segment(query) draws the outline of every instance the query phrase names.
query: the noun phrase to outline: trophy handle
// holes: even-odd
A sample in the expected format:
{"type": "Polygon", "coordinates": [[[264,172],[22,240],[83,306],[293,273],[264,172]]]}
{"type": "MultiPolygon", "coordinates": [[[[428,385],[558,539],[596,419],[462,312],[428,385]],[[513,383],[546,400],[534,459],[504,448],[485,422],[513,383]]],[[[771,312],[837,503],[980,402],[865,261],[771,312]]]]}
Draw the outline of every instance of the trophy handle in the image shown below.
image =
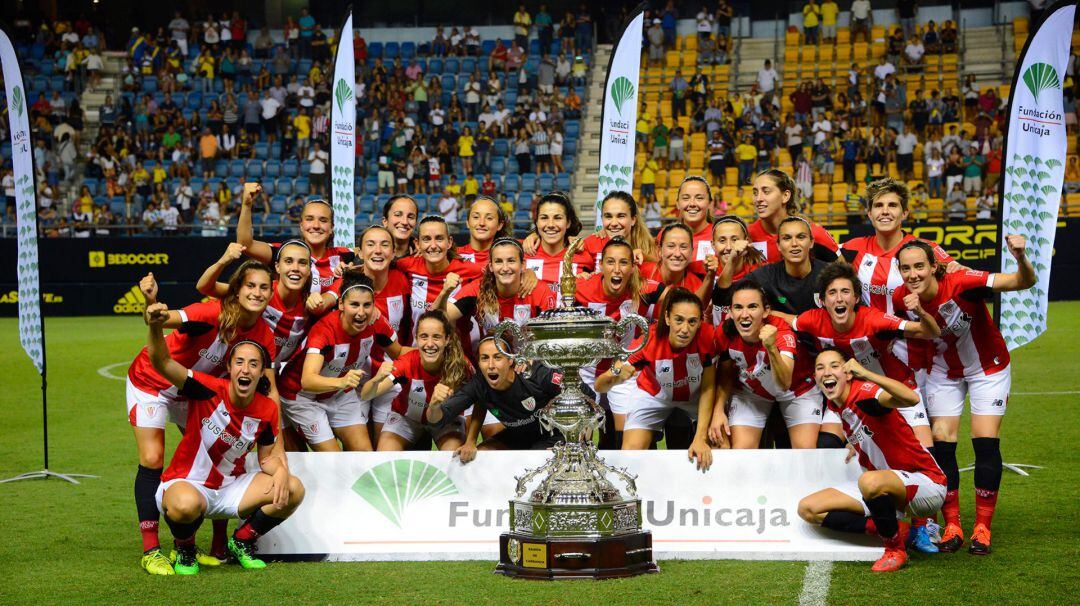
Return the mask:
{"type": "Polygon", "coordinates": [[[620,353],[615,358],[624,361],[631,355],[639,351],[647,344],[649,336],[649,326],[646,320],[638,314],[626,314],[615,326],[615,331],[620,340],[625,334],[635,326],[639,328],[643,334],[643,338],[640,344],[636,347],[628,349],[619,345],[620,353]]]}
{"type": "Polygon", "coordinates": [[[529,360],[522,355],[505,350],[503,346],[504,341],[502,335],[509,330],[515,342],[520,345],[525,338],[520,326],[512,320],[504,320],[495,326],[491,334],[495,339],[494,343],[499,353],[511,359],[514,365],[523,364],[527,364],[529,360]]]}

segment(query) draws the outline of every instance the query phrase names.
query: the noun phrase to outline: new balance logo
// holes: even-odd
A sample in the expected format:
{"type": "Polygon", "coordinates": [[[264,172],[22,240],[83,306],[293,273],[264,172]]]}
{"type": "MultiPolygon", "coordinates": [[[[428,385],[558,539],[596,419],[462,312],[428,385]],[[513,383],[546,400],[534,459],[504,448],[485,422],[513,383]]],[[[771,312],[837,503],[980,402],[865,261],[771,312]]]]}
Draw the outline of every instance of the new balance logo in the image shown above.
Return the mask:
{"type": "Polygon", "coordinates": [[[137,285],[134,286],[121,297],[113,307],[114,314],[140,314],[144,312],[146,308],[146,299],[144,295],[137,285]]]}

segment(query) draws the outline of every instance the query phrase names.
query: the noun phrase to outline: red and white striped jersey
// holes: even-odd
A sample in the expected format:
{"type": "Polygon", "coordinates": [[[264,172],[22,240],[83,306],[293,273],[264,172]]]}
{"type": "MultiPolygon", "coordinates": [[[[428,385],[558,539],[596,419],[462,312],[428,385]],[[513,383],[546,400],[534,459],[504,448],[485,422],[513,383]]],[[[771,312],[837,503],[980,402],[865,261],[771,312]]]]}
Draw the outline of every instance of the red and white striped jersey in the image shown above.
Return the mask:
{"type": "MultiPolygon", "coordinates": [[[[271,359],[276,357],[275,338],[266,322],[256,321],[250,328],[237,330],[233,339],[226,343],[219,339],[219,316],[221,312],[221,301],[214,299],[209,301],[195,303],[178,311],[183,324],[165,337],[171,358],[186,368],[215,377],[227,376],[228,354],[235,343],[247,340],[255,342],[265,348],[271,359]]],[[[128,377],[134,386],[145,392],[156,394],[163,391],[170,395],[175,395],[176,388],[155,370],[144,347],[129,367],[128,377]]]]}
{"type": "Polygon", "coordinates": [[[277,352],[274,361],[275,365],[279,365],[289,360],[303,340],[307,331],[309,320],[303,296],[299,297],[297,304],[287,309],[278,291],[279,282],[275,280],[272,285],[273,295],[262,315],[263,320],[273,333],[277,352]]]}
{"type": "Polygon", "coordinates": [[[338,392],[312,393],[302,389],[302,372],[306,356],[316,354],[323,356],[323,364],[319,372],[320,376],[336,378],[344,376],[349,370],[358,369],[364,371],[369,378],[372,374],[371,353],[375,345],[386,347],[397,341],[397,334],[381,317],[355,336],[349,335],[341,325],[341,311],[335,310],[318,321],[312,328],[302,348],[296,352],[278,379],[278,390],[282,397],[294,400],[298,395],[312,400],[327,400],[338,392]]]}
{"type": "Polygon", "coordinates": [[[600,264],[603,248],[611,238],[600,235],[600,233],[592,233],[585,237],[582,243],[575,254],[573,262],[576,267],[577,272],[596,272],[600,264]]]}
{"type": "MultiPolygon", "coordinates": [[[[938,292],[932,301],[923,304],[923,308],[934,317],[942,332],[941,336],[933,341],[935,348],[932,367],[932,373],[944,375],[952,379],[990,375],[1005,369],[1010,364],[1010,355],[1000,331],[993,321],[985,303],[985,298],[992,291],[994,274],[982,271],[969,270],[946,274],[938,280],[938,292]]],[[[894,305],[902,305],[903,298],[908,292],[906,285],[900,285],[893,294],[894,305]]]]}
{"type": "MultiPolygon", "coordinates": [[[[664,288],[656,281],[643,281],[641,297],[638,306],[634,306],[627,291],[615,298],[608,298],[603,288],[603,274],[595,273],[587,279],[578,279],[575,297],[577,304],[603,313],[614,321],[619,322],[624,314],[633,313],[644,316],[659,300],[664,288]]],[[[611,367],[611,359],[604,359],[596,366],[583,367],[582,376],[591,387],[593,379],[611,367]]],[[[627,331],[622,340],[622,345],[627,348],[637,336],[637,330],[627,331]]]]}
{"type": "Polygon", "coordinates": [[[487,250],[477,251],[469,244],[457,248],[457,255],[460,260],[467,262],[476,263],[482,266],[486,266],[488,262],[490,254],[490,248],[487,250]]]}
{"type": "MultiPolygon", "coordinates": [[[[353,251],[347,247],[327,246],[323,257],[312,257],[312,272],[310,293],[321,293],[325,291],[336,281],[341,279],[334,277],[334,271],[343,263],[351,263],[354,259],[355,255],[353,251]]],[[[282,243],[271,243],[275,253],[281,247],[282,243]]]]}
{"type": "MultiPolygon", "coordinates": [[[[684,274],[684,277],[677,283],[665,283],[665,286],[670,288],[681,287],[695,293],[701,285],[703,281],[699,276],[688,269],[684,274]]],[[[663,283],[664,282],[661,269],[658,262],[650,262],[646,261],[639,266],[639,274],[645,279],[663,283]]]]}
{"type": "Polygon", "coordinates": [[[407,257],[396,260],[396,266],[410,281],[411,286],[410,295],[410,302],[412,313],[413,329],[420,315],[424,313],[442,290],[447,275],[451,273],[457,273],[463,284],[480,278],[484,270],[484,265],[452,259],[446,269],[435,274],[427,269],[425,261],[420,257],[407,257]]]}
{"type": "Polygon", "coordinates": [[[765,321],[777,328],[776,345],[782,355],[795,361],[789,390],[783,390],[776,384],[769,361],[768,354],[761,342],[747,343],[731,327],[732,337],[723,327],[715,332],[715,349],[720,361],[733,360],[738,369],[738,380],[741,389],[767,399],[790,400],[805,393],[814,387],[812,375],[812,364],[807,353],[799,348],[793,331],[788,323],[777,317],[769,316],[765,321]]]}
{"type": "MultiPolygon", "coordinates": [[[[885,391],[874,383],[854,379],[849,385],[849,393],[843,407],[830,400],[826,404],[840,415],[849,444],[856,450],[860,465],[867,470],[895,470],[923,474],[936,483],[945,484],[946,478],[929,451],[921,445],[907,421],[894,409],[883,406],[877,400],[885,391]]],[[[909,500],[914,495],[909,493],[909,500]]]]}
{"type": "MultiPolygon", "coordinates": [[[[767,232],[761,219],[755,221],[748,226],[748,236],[753,246],[761,252],[766,258],[766,263],[773,263],[783,261],[777,243],[778,236],[767,232]]],[[[811,223],[811,234],[814,241],[813,256],[824,261],[835,261],[839,253],[839,247],[829,232],[816,223],[811,223]]]]}
{"type": "MultiPolygon", "coordinates": [[[[705,270],[704,261],[708,255],[714,254],[712,242],[713,224],[707,221],[700,230],[692,235],[692,243],[691,262],[688,267],[688,271],[701,276],[705,274],[705,270]]],[[[658,247],[661,243],[662,232],[656,235],[656,243],[658,247]]]]}
{"type": "MultiPolygon", "coordinates": [[[[725,288],[721,288],[714,282],[712,294],[712,309],[711,322],[715,327],[719,327],[728,316],[730,312],[731,298],[731,287],[725,288]]],[[[761,265],[748,264],[734,274],[731,283],[733,286],[746,277],[761,265]]]]}
{"type": "MultiPolygon", "coordinates": [[[[541,245],[534,254],[525,256],[525,264],[527,268],[532,270],[540,280],[554,284],[558,284],[561,277],[562,263],[565,249],[553,255],[548,255],[541,245]]],[[[573,264],[574,273],[577,274],[579,270],[577,265],[573,264]]]]}
{"type": "MultiPolygon", "coordinates": [[[[500,322],[507,319],[514,320],[520,327],[531,318],[538,316],[540,312],[554,308],[556,304],[556,297],[551,285],[545,282],[539,282],[529,294],[524,296],[498,297],[499,315],[486,314],[482,323],[477,323],[479,328],[471,345],[474,353],[478,343],[500,322]]],[[[481,280],[476,280],[462,286],[448,300],[455,305],[464,318],[475,319],[476,310],[481,280]]]]}
{"type": "Polygon", "coordinates": [[[819,308],[802,313],[792,322],[795,332],[808,335],[816,341],[817,350],[833,347],[839,349],[848,358],[853,357],[869,370],[903,382],[913,389],[917,387],[913,370],[893,354],[891,344],[906,329],[908,321],[866,306],[857,306],[853,326],[849,331],[842,333],[835,329],[826,310],[819,308]]]}
{"type": "MultiPolygon", "coordinates": [[[[423,367],[419,350],[414,349],[407,352],[397,359],[394,364],[394,369],[390,376],[403,387],[392,403],[391,410],[416,422],[426,422],[426,409],[436,385],[441,381],[442,377],[430,374],[423,367]]],[[[472,370],[470,363],[466,362],[469,366],[470,375],[472,370]]]]}
{"type": "MultiPolygon", "coordinates": [[[[640,371],[637,377],[637,384],[639,388],[660,399],[670,402],[694,402],[697,398],[701,387],[703,371],[714,363],[715,347],[713,328],[710,324],[703,323],[693,341],[686,347],[676,352],[672,347],[669,338],[658,336],[655,323],[650,329],[648,341],[644,348],[628,358],[628,362],[640,371]]],[[[635,346],[640,344],[641,336],[635,342],[635,346]]]]}
{"type": "MultiPolygon", "coordinates": [[[[412,343],[412,311],[410,307],[411,283],[404,273],[395,269],[389,269],[387,283],[375,296],[374,302],[382,317],[397,334],[400,342],[404,344],[412,343]]],[[[381,346],[376,343],[372,350],[371,356],[373,363],[378,364],[384,360],[384,353],[381,346]]]]}
{"type": "Polygon", "coordinates": [[[179,394],[189,400],[186,428],[168,467],[162,475],[162,482],[177,479],[185,479],[212,489],[222,488],[245,473],[245,455],[256,445],[273,445],[279,424],[278,408],[274,401],[258,392],[247,406],[237,407],[229,397],[229,379],[216,378],[201,372],[188,370],[188,378],[179,394]]]}
{"type": "MultiPolygon", "coordinates": [[[[904,309],[902,305],[898,308],[894,308],[892,294],[903,282],[896,257],[901,247],[917,238],[905,232],[903,237],[897,245],[888,251],[882,250],[875,235],[854,238],[843,243],[841,254],[855,269],[862,285],[861,298],[864,304],[887,313],[896,313],[904,309]]],[[[932,247],[938,263],[947,264],[954,261],[944,249],[932,242],[923,240],[932,247]]]]}

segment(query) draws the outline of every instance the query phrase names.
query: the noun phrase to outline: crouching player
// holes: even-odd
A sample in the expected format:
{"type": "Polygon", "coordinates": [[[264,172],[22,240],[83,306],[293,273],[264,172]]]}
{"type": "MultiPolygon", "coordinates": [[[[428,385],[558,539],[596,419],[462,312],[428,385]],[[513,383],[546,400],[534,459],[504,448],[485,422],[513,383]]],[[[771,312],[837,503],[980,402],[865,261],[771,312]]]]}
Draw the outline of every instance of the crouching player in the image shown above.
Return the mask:
{"type": "Polygon", "coordinates": [[[946,478],[928,450],[920,444],[909,424],[895,409],[917,405],[920,400],[915,391],[900,382],[867,370],[854,358],[845,361],[844,355],[835,349],[826,349],[817,356],[814,369],[815,381],[825,396],[828,407],[839,414],[849,443],[865,472],[859,478],[857,492],[851,487],[825,489],[801,499],[798,508],[800,516],[808,522],[836,530],[860,533],[875,533],[881,537],[885,547],[884,554],[871,569],[877,572],[895,572],[907,562],[906,541],[909,528],[900,519],[905,513],[917,517],[931,517],[942,507],[946,491],[946,478]]]}
{"type": "Polygon", "coordinates": [[[292,513],[304,498],[304,488],[299,479],[290,475],[283,454],[272,453],[279,425],[278,407],[265,393],[268,384],[262,373],[270,364],[268,352],[253,341],[240,341],[228,353],[228,380],[190,370],[171,358],[161,329],[169,316],[166,304],[156,302],[147,309],[149,329],[148,354],[155,369],[190,401],[185,432],[157,491],[156,500],[174,537],[177,555],[174,567],[175,574],[192,575],[200,572],[195,547],[195,535],[204,518],[241,517],[244,521],[227,542],[227,550],[246,569],[264,568],[266,563],[256,558],[256,539],[276,527],[292,513]],[[257,444],[261,471],[245,472],[244,457],[257,444]]]}
{"type": "MultiPolygon", "coordinates": [[[[441,402],[433,398],[428,404],[427,418],[430,423],[439,427],[456,419],[472,406],[465,443],[455,451],[463,464],[475,459],[477,450],[514,450],[545,449],[553,447],[557,438],[541,428],[537,414],[561,392],[562,374],[538,362],[532,362],[528,376],[514,367],[512,359],[502,354],[496,346],[495,337],[489,335],[480,341],[478,347],[478,371],[457,391],[441,402]],[[477,446],[480,429],[488,412],[504,427],[477,446]]],[[[508,351],[510,347],[504,340],[503,349],[508,351]]],[[[591,396],[587,386],[582,388],[591,396]]]]}

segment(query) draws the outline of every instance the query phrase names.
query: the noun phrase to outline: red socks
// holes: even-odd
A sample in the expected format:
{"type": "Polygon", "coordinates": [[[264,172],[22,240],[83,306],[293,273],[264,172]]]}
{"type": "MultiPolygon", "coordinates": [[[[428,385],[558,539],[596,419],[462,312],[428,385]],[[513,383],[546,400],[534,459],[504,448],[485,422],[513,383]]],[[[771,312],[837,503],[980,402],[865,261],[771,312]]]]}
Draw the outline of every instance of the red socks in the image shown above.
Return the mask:
{"type": "Polygon", "coordinates": [[[213,530],[210,554],[215,556],[222,555],[226,553],[228,519],[216,519],[212,521],[212,530],[213,530]]]}
{"type": "Polygon", "coordinates": [[[866,526],[865,533],[869,535],[876,535],[878,534],[876,525],[872,517],[866,517],[866,526]]]}
{"type": "Polygon", "coordinates": [[[944,503],[942,507],[942,513],[946,524],[952,523],[960,526],[959,490],[949,490],[946,494],[944,503]]]}
{"type": "Polygon", "coordinates": [[[160,547],[159,538],[159,522],[156,520],[145,520],[140,522],[140,529],[144,552],[159,548],[160,547]]]}
{"type": "Polygon", "coordinates": [[[984,524],[989,530],[992,520],[995,510],[999,492],[976,488],[976,524],[984,524]]]}

